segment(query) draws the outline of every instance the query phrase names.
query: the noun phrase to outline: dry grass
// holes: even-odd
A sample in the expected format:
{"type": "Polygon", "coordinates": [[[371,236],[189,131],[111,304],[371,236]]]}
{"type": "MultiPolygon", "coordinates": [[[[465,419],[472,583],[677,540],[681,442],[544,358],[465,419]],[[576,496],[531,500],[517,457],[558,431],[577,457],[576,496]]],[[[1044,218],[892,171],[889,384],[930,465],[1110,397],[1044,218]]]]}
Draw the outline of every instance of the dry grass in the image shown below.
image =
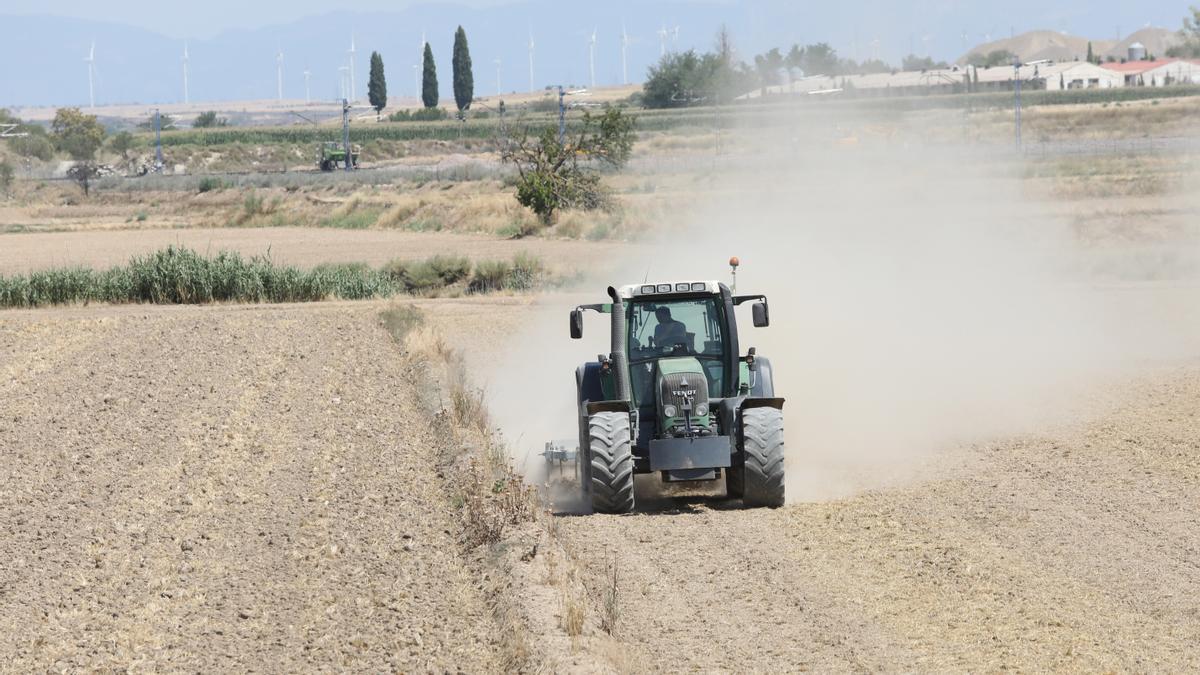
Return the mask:
{"type": "Polygon", "coordinates": [[[600,624],[603,631],[612,635],[619,621],[621,609],[620,604],[620,591],[617,565],[610,560],[606,566],[605,575],[605,584],[601,592],[601,611],[600,624]]]}
{"type": "Polygon", "coordinates": [[[582,634],[586,615],[585,603],[574,595],[568,590],[564,589],[562,594],[561,611],[561,626],[568,636],[576,637],[582,634]]]}

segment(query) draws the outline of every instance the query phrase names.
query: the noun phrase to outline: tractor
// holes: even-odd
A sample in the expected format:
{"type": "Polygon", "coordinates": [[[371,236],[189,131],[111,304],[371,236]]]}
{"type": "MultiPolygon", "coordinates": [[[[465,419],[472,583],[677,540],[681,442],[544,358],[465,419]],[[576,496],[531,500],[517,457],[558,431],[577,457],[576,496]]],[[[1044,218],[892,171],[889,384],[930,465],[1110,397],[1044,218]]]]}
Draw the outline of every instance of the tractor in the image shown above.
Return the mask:
{"type": "MultiPolygon", "coordinates": [[[[344,144],[333,141],[329,141],[318,144],[317,153],[317,164],[321,171],[326,172],[334,171],[340,165],[346,169],[347,161],[347,154],[344,144]]],[[[351,147],[350,168],[358,168],[360,148],[356,145],[351,147]]]]}
{"type": "Polygon", "coordinates": [[[754,327],[769,326],[769,308],[765,295],[736,295],[720,281],[676,281],[607,288],[611,302],[577,306],[570,314],[570,337],[582,339],[585,311],[610,315],[611,352],[577,368],[579,447],[575,457],[579,482],[595,513],[629,513],[635,509],[634,475],[657,473],[665,483],[724,480],[727,494],[751,507],[780,507],[784,502],[783,398],[775,397],[771,362],[751,348],[741,356],[734,308],[751,301],[754,327]]]}

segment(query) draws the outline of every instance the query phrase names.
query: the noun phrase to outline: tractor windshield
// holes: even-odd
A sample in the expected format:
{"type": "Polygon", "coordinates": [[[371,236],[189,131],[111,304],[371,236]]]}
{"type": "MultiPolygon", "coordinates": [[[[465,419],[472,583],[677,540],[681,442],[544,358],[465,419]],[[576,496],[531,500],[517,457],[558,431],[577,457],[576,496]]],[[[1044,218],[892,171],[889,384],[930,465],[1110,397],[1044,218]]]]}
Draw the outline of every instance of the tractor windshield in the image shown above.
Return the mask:
{"type": "Polygon", "coordinates": [[[628,348],[632,386],[635,402],[649,401],[654,399],[653,384],[654,362],[661,358],[688,356],[697,358],[704,369],[708,380],[710,397],[722,397],[724,373],[725,342],[722,330],[723,320],[720,305],[714,297],[708,297],[654,301],[635,301],[630,305],[628,348]]]}

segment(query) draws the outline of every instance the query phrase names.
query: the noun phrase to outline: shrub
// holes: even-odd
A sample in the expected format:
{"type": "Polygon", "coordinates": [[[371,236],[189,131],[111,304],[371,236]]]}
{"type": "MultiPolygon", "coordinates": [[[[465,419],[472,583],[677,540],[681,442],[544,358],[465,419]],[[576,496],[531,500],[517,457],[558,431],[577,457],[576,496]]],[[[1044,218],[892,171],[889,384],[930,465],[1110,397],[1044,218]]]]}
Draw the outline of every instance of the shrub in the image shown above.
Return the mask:
{"type": "Polygon", "coordinates": [[[395,305],[381,312],[381,322],[397,342],[403,344],[405,339],[412,330],[424,323],[424,315],[417,307],[410,305],[395,305]]]}
{"type": "Polygon", "coordinates": [[[480,261],[476,266],[468,287],[469,292],[480,293],[498,291],[504,289],[512,267],[507,261],[480,261]]]}
{"type": "Polygon", "coordinates": [[[229,121],[225,118],[218,118],[216,111],[210,111],[201,112],[195,119],[192,124],[193,128],[201,129],[219,127],[226,127],[229,121]]]}
{"type": "Polygon", "coordinates": [[[389,115],[387,119],[392,122],[426,122],[447,120],[451,117],[446,110],[438,107],[428,107],[411,111],[407,109],[400,110],[389,115]]]}
{"type": "Polygon", "coordinates": [[[10,149],[19,156],[36,158],[42,161],[49,161],[54,157],[55,149],[50,140],[43,134],[31,134],[30,136],[8,139],[10,149]]]}
{"type": "Polygon", "coordinates": [[[628,163],[632,150],[635,119],[616,108],[608,108],[601,116],[585,113],[578,131],[560,140],[555,129],[547,128],[536,138],[523,135],[504,148],[502,160],[515,165],[519,174],[516,196],[517,201],[534,212],[546,224],[551,224],[557,211],[564,208],[596,209],[606,207],[610,202],[609,194],[602,185],[596,164],[619,168],[628,163]]]}
{"type": "Polygon", "coordinates": [[[506,288],[522,291],[533,289],[544,273],[544,265],[540,259],[522,250],[515,255],[506,282],[506,288]]]}
{"type": "Polygon", "coordinates": [[[424,261],[407,261],[395,260],[385,266],[384,271],[392,279],[400,284],[410,293],[428,293],[460,282],[467,279],[471,272],[471,263],[467,258],[458,256],[447,256],[439,255],[424,261]]]}
{"type": "Polygon", "coordinates": [[[14,180],[14,170],[11,164],[6,160],[0,160],[0,192],[7,194],[14,180]]]}
{"type": "Polygon", "coordinates": [[[205,176],[200,179],[198,189],[199,194],[224,189],[226,185],[225,181],[218,177],[212,176],[205,176]]]}

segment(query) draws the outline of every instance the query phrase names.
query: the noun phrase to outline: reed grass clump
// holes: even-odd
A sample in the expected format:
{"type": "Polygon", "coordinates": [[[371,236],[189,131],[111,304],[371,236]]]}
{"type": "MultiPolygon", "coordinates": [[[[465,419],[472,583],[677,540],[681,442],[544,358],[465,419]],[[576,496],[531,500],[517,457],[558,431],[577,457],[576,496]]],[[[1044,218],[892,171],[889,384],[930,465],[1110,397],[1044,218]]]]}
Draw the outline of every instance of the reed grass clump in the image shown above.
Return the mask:
{"type": "Polygon", "coordinates": [[[203,304],[221,302],[264,303],[299,302],[338,299],[354,300],[388,297],[404,293],[429,296],[449,292],[527,291],[537,287],[545,275],[541,259],[520,253],[511,261],[481,261],[473,266],[466,257],[439,255],[422,261],[392,261],[379,270],[362,263],[327,264],[308,269],[276,263],[267,256],[246,257],[228,250],[208,256],[187,248],[171,246],[146,255],[133,257],[127,264],[104,270],[75,267],[56,268],[9,276],[0,276],[0,308],[25,308],[69,304],[106,303],[203,304]]]}

